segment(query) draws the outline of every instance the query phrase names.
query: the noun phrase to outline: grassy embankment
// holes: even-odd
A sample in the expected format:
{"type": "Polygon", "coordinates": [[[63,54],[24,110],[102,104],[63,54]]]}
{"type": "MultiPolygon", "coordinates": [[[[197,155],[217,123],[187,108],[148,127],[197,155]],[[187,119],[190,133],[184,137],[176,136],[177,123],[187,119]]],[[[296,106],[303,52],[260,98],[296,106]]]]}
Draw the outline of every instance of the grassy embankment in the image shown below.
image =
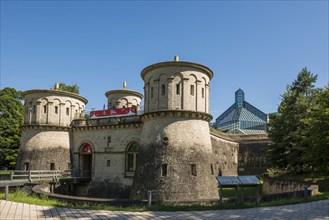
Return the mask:
{"type": "MultiPolygon", "coordinates": [[[[235,206],[234,203],[224,203],[222,208],[218,204],[214,205],[199,205],[181,206],[165,205],[155,204],[149,209],[145,206],[135,206],[123,207],[103,205],[91,205],[87,204],[81,205],[74,205],[70,203],[63,202],[52,199],[50,199],[46,196],[39,197],[35,195],[31,195],[21,190],[17,189],[17,190],[9,194],[9,200],[12,201],[24,203],[31,204],[46,206],[59,207],[74,208],[87,209],[98,210],[121,211],[145,211],[149,210],[156,211],[183,211],[210,210],[227,209],[250,208],[255,207],[274,206],[291,204],[302,203],[306,200],[297,198],[278,200],[277,201],[265,202],[260,203],[258,206],[254,203],[248,202],[235,206]]],[[[307,200],[308,202],[326,199],[329,199],[329,192],[325,192],[318,195],[307,200]]],[[[255,187],[247,187],[244,191],[244,196],[255,196],[255,187]]],[[[235,193],[234,189],[224,189],[224,197],[233,197],[235,193]]],[[[4,198],[4,193],[0,193],[0,199],[4,198]]]]}

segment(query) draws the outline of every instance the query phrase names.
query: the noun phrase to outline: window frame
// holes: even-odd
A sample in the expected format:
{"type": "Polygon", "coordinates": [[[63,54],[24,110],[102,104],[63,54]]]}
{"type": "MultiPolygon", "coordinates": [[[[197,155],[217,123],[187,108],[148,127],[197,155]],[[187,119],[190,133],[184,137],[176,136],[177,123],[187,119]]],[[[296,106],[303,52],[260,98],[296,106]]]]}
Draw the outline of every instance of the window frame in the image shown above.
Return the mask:
{"type": "Polygon", "coordinates": [[[165,94],[165,89],[166,91],[165,86],[166,88],[165,84],[162,84],[161,87],[161,95],[164,96],[165,94]]]}
{"type": "Polygon", "coordinates": [[[179,82],[178,84],[177,82],[176,87],[176,95],[180,95],[180,87],[181,87],[179,82]]]}
{"type": "Polygon", "coordinates": [[[190,95],[193,96],[195,95],[195,86],[194,85],[190,85],[190,95]]]}
{"type": "Polygon", "coordinates": [[[193,176],[197,176],[197,169],[196,164],[191,164],[191,175],[193,176]]]}
{"type": "Polygon", "coordinates": [[[126,177],[133,177],[135,173],[137,166],[138,156],[140,149],[140,145],[139,143],[134,141],[128,144],[126,150],[126,158],[125,169],[126,177]],[[136,149],[131,149],[134,148],[136,149]]]}

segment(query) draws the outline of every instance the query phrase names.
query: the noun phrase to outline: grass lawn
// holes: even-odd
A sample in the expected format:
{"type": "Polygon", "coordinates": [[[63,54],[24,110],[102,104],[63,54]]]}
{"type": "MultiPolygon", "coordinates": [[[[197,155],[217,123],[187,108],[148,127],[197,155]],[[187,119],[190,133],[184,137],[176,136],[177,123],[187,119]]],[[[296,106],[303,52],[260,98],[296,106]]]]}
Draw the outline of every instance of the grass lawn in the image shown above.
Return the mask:
{"type": "MultiPolygon", "coordinates": [[[[46,196],[39,197],[35,195],[30,195],[18,189],[13,192],[9,194],[9,200],[12,201],[30,204],[45,206],[59,207],[74,208],[87,209],[98,210],[121,211],[149,211],[147,210],[156,211],[194,211],[227,209],[231,209],[250,208],[255,207],[274,206],[291,204],[302,203],[306,200],[296,198],[280,200],[268,202],[261,202],[258,206],[254,203],[246,202],[242,204],[235,205],[231,203],[224,203],[222,208],[218,204],[212,205],[191,205],[181,206],[165,205],[155,204],[149,209],[145,206],[134,206],[124,207],[104,205],[91,205],[87,204],[81,205],[74,205],[69,203],[58,201],[54,199],[50,199],[46,196]]],[[[308,199],[307,202],[328,199],[329,199],[329,193],[323,193],[308,199]]],[[[234,194],[234,189],[231,190],[225,190],[226,195],[230,196],[233,190],[233,196],[234,194]]],[[[254,195],[253,189],[246,190],[246,193],[249,194],[254,195]]],[[[4,193],[0,193],[0,199],[4,198],[4,193]]]]}
{"type": "MultiPolygon", "coordinates": [[[[243,192],[244,197],[249,197],[247,196],[255,197],[256,195],[256,187],[252,187],[248,186],[250,187],[244,187],[243,192]]],[[[233,188],[223,188],[223,198],[228,198],[235,197],[235,189],[233,188]]],[[[241,190],[241,188],[239,188],[238,191],[238,196],[240,197],[242,193],[241,190]]],[[[259,187],[259,194],[261,194],[262,190],[261,185],[259,187]]]]}

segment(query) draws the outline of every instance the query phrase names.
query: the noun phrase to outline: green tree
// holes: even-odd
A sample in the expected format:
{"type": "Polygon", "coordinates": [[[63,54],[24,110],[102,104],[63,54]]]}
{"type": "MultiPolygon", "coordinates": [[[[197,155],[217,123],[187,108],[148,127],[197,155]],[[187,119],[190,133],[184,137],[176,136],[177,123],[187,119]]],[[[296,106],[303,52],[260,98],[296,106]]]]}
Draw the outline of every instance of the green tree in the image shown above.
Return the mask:
{"type": "Polygon", "coordinates": [[[22,99],[21,92],[16,90],[13,88],[5,88],[0,91],[0,168],[6,167],[9,169],[14,169],[16,164],[16,159],[20,143],[20,131],[19,126],[23,124],[23,116],[24,112],[22,103],[21,102],[22,99]]]}
{"type": "Polygon", "coordinates": [[[273,142],[268,148],[268,156],[273,166],[281,169],[296,170],[302,172],[304,166],[310,166],[311,162],[307,152],[310,147],[310,143],[307,136],[307,128],[308,126],[305,120],[310,117],[312,106],[314,103],[314,94],[316,91],[314,85],[317,79],[317,75],[312,75],[305,67],[298,75],[296,80],[290,85],[288,85],[286,90],[282,96],[282,100],[279,106],[277,114],[270,118],[269,131],[268,130],[269,136],[273,142]]]}
{"type": "Polygon", "coordinates": [[[307,153],[308,158],[311,162],[312,166],[314,170],[319,172],[324,175],[329,175],[329,84],[322,89],[317,91],[314,96],[314,104],[311,109],[310,117],[304,120],[307,126],[306,132],[305,132],[309,142],[310,142],[310,147],[307,153]]]}
{"type": "Polygon", "coordinates": [[[66,84],[62,82],[60,83],[59,84],[59,88],[61,91],[65,91],[77,94],[79,94],[79,87],[76,83],[72,85],[66,85],[66,84]]]}

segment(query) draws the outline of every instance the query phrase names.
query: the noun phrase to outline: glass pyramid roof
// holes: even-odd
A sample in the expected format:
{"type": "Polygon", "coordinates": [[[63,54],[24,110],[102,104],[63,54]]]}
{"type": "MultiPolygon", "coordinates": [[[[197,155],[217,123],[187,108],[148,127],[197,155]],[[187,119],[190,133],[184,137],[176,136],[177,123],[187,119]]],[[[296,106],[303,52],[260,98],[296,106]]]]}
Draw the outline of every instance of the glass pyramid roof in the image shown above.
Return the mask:
{"type": "Polygon", "coordinates": [[[259,130],[264,130],[261,133],[265,133],[266,129],[267,119],[267,115],[249,103],[244,100],[244,91],[240,89],[235,92],[235,103],[231,106],[222,114],[216,119],[215,126],[217,128],[220,130],[227,131],[230,133],[242,133],[249,134],[260,133],[259,130]]]}

